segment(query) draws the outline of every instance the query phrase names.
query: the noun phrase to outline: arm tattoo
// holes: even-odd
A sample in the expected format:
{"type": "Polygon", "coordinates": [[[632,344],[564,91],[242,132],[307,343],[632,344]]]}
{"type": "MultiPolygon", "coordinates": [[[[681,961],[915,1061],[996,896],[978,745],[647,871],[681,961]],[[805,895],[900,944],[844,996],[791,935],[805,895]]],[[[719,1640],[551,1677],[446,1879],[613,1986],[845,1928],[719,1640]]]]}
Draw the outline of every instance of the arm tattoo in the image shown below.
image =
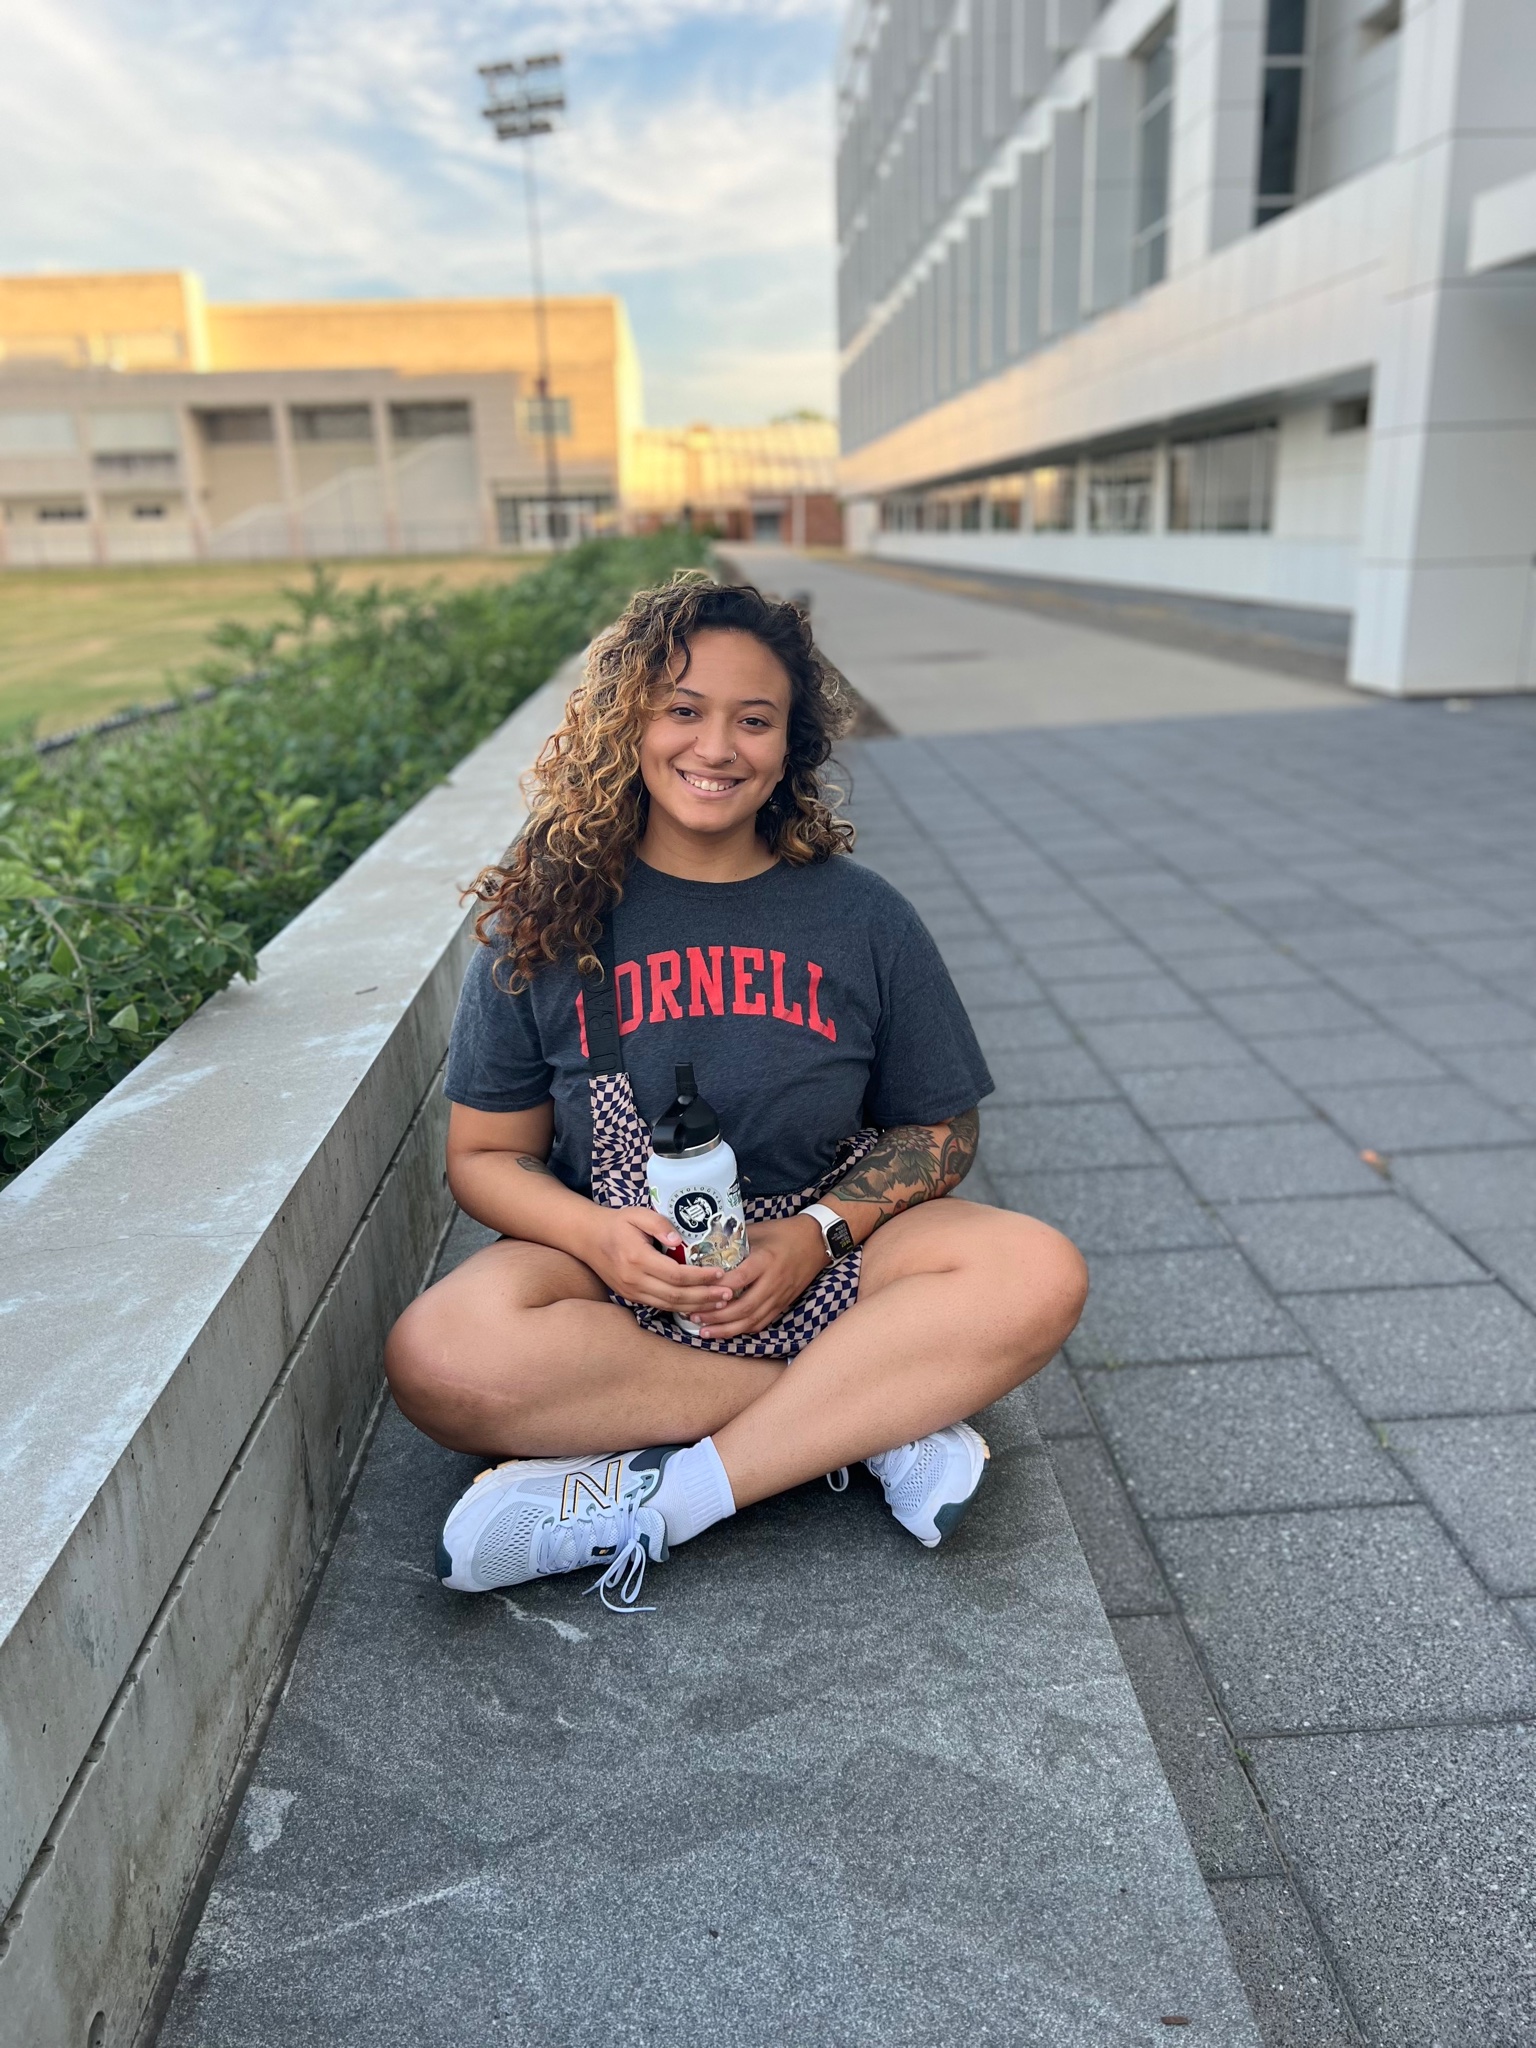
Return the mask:
{"type": "Polygon", "coordinates": [[[975,1161],[979,1132],[979,1113],[974,1107],[953,1118],[947,1125],[894,1127],[883,1132],[870,1153],[829,1192],[835,1200],[878,1207],[884,1221],[915,1205],[944,1195],[961,1182],[975,1161]]]}
{"type": "Polygon", "coordinates": [[[518,1165],[528,1172],[548,1176],[551,1171],[546,1161],[533,1155],[515,1154],[518,1165]]]}

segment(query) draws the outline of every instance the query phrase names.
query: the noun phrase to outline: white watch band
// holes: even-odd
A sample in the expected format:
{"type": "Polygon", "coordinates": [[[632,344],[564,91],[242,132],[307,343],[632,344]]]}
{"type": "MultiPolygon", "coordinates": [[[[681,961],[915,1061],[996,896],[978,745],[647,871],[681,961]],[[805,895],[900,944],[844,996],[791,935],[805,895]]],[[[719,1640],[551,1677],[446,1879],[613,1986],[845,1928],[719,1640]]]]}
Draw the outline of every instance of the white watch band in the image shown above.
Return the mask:
{"type": "Polygon", "coordinates": [[[799,1215],[812,1217],[818,1224],[829,1259],[834,1257],[833,1249],[829,1239],[829,1232],[832,1227],[846,1220],[827,1205],[820,1203],[811,1203],[798,1212],[799,1215]]]}

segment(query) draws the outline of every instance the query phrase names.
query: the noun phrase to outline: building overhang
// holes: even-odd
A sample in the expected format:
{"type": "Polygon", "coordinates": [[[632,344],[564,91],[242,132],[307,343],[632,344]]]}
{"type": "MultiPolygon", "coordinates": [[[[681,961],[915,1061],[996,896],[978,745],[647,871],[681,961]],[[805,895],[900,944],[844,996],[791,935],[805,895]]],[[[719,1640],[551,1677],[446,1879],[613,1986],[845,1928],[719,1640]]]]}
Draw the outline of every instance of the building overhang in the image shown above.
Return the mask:
{"type": "Polygon", "coordinates": [[[1474,275],[1511,267],[1536,265],[1536,171],[1478,193],[1473,199],[1470,214],[1467,271],[1474,275]]]}

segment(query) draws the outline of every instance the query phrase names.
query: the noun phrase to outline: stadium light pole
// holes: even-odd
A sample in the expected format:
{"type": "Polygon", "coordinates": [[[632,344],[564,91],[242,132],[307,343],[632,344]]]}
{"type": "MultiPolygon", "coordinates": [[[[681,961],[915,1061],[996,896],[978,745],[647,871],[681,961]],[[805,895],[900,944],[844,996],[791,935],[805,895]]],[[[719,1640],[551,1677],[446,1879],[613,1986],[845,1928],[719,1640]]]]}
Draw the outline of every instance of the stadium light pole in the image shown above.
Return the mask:
{"type": "MultiPolygon", "coordinates": [[[[555,115],[565,110],[561,54],[552,52],[487,64],[478,67],[487,99],[481,115],[492,125],[497,141],[515,141],[530,145],[536,136],[555,132],[555,115]]],[[[522,151],[530,266],[533,286],[538,363],[537,389],[544,437],[549,536],[552,548],[559,548],[566,538],[550,380],[549,350],[536,179],[531,145],[522,151]]]]}

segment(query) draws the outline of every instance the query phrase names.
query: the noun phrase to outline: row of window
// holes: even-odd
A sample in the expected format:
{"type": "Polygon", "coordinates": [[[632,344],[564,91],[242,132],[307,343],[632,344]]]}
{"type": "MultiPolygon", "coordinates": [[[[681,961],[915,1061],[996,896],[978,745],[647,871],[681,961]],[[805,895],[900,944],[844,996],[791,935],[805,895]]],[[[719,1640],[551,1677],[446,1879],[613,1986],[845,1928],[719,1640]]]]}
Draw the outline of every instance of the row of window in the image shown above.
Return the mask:
{"type": "MultiPolygon", "coordinates": [[[[83,415],[84,442],[101,474],[146,475],[175,464],[179,443],[177,416],[170,408],[96,410],[83,415]]],[[[67,456],[79,453],[81,435],[76,416],[69,411],[0,411],[0,458],[67,456]]],[[[391,403],[387,408],[390,439],[396,444],[410,444],[446,436],[468,436],[473,428],[469,401],[422,400],[391,403]]],[[[367,403],[295,404],[288,408],[293,440],[303,443],[372,442],[373,412],[367,403]]],[[[193,417],[205,446],[270,445],[275,439],[274,409],[268,404],[196,410],[193,417]]],[[[522,427],[528,438],[569,437],[573,428],[569,397],[532,398],[522,401],[522,427]]]]}
{"type": "MultiPolygon", "coordinates": [[[[975,484],[886,497],[879,508],[882,529],[895,532],[1058,532],[1145,533],[1153,530],[1158,468],[1157,449],[1149,446],[1076,465],[1043,466],[994,477],[975,484]]],[[[1277,428],[1269,423],[1232,433],[1170,444],[1166,468],[1166,527],[1175,532],[1266,532],[1272,525],[1277,428]]]]}

